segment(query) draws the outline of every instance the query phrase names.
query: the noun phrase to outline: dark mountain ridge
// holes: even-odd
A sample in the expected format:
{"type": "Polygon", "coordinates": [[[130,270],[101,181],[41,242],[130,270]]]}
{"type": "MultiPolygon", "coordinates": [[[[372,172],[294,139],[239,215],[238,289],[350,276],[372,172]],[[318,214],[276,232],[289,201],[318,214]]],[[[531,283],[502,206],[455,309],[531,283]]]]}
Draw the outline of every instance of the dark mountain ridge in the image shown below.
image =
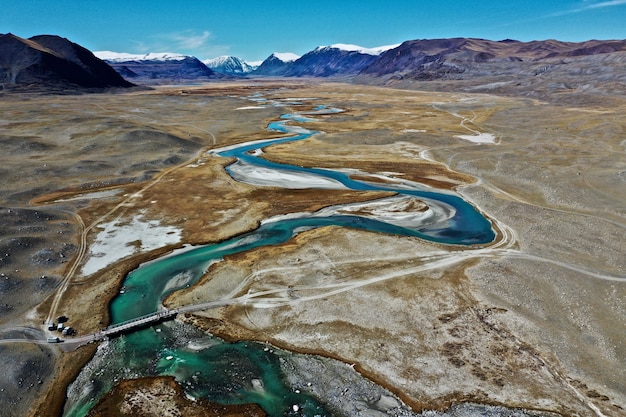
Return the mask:
{"type": "Polygon", "coordinates": [[[272,54],[267,58],[263,61],[257,69],[251,73],[251,75],[270,76],[281,76],[285,73],[292,63],[293,62],[287,62],[282,60],[274,54],[272,54]]]}
{"type": "Polygon", "coordinates": [[[396,48],[386,51],[351,80],[357,83],[391,86],[398,88],[414,88],[447,91],[461,91],[522,95],[541,99],[556,98],[555,93],[577,91],[581,100],[585,96],[608,93],[617,94],[626,92],[626,40],[593,40],[582,42],[567,42],[552,40],[524,42],[511,40],[495,41],[467,38],[406,41],[396,48]]]}
{"type": "Polygon", "coordinates": [[[551,58],[583,56],[626,51],[626,40],[604,41],[593,40],[584,42],[565,42],[554,40],[523,42],[511,40],[497,41],[469,38],[453,38],[451,39],[439,39],[406,41],[396,48],[385,52],[370,65],[364,68],[360,73],[378,76],[394,73],[421,71],[425,74],[443,77],[452,73],[466,72],[474,63],[495,62],[535,62],[551,58]]]}
{"type": "Polygon", "coordinates": [[[209,68],[197,58],[192,56],[187,56],[181,59],[159,60],[140,60],[118,61],[105,61],[119,73],[124,76],[140,82],[163,82],[187,80],[213,79],[218,78],[218,74],[209,68]]]}
{"type": "Polygon", "coordinates": [[[0,85],[4,86],[17,85],[34,85],[75,88],[95,88],[128,87],[133,86],[108,65],[94,56],[89,50],[62,37],[51,35],[41,35],[26,39],[10,34],[0,35],[0,85]]]}
{"type": "Polygon", "coordinates": [[[358,74],[364,68],[376,60],[377,56],[363,53],[356,51],[349,51],[331,47],[321,47],[307,53],[298,59],[290,63],[285,69],[282,76],[295,76],[328,77],[338,75],[346,76],[358,74]]]}

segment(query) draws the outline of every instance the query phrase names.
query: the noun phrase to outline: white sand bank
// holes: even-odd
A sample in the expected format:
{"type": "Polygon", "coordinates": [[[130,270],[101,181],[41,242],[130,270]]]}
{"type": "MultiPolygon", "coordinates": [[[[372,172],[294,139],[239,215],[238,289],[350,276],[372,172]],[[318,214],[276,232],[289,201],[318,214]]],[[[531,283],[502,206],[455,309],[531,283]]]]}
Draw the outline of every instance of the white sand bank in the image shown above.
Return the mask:
{"type": "Polygon", "coordinates": [[[313,213],[295,213],[268,218],[261,223],[280,221],[289,218],[312,217],[325,217],[335,215],[356,215],[373,219],[402,227],[413,229],[419,229],[437,224],[442,224],[454,216],[455,210],[451,207],[438,201],[427,199],[419,199],[414,196],[397,196],[364,202],[331,206],[313,213]]]}
{"type": "Polygon", "coordinates": [[[306,189],[310,188],[329,189],[347,189],[344,185],[336,180],[319,176],[312,174],[301,172],[260,167],[238,162],[229,167],[232,177],[236,180],[245,183],[258,186],[273,186],[291,189],[306,189]]]}

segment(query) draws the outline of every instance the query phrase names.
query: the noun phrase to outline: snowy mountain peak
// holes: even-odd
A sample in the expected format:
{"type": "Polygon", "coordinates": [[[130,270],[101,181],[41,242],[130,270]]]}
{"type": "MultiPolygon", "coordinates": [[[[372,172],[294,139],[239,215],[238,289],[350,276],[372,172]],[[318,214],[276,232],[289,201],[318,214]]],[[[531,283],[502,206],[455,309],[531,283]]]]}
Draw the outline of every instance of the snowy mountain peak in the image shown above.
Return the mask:
{"type": "Polygon", "coordinates": [[[321,46],[315,49],[319,51],[331,49],[337,49],[342,51],[353,52],[357,52],[362,54],[371,55],[377,56],[386,51],[395,48],[401,44],[388,45],[371,48],[367,48],[356,45],[350,44],[343,44],[339,43],[328,46],[321,46]]]}
{"type": "Polygon", "coordinates": [[[236,60],[239,61],[238,58],[231,56],[220,56],[215,58],[204,60],[202,62],[209,67],[221,65],[228,62],[232,62],[236,60]]]}
{"type": "Polygon", "coordinates": [[[286,63],[295,61],[300,58],[300,56],[293,53],[287,52],[283,53],[275,52],[271,55],[273,56],[279,60],[286,63]]]}
{"type": "Polygon", "coordinates": [[[108,51],[95,51],[94,55],[100,59],[110,62],[146,61],[180,61],[189,58],[189,56],[176,53],[165,52],[141,54],[135,54],[123,53],[108,51]]]}
{"type": "Polygon", "coordinates": [[[205,60],[203,62],[206,66],[212,69],[217,72],[226,74],[239,75],[245,74],[249,73],[254,70],[257,66],[252,65],[236,57],[232,56],[221,56],[216,58],[205,60]]]}

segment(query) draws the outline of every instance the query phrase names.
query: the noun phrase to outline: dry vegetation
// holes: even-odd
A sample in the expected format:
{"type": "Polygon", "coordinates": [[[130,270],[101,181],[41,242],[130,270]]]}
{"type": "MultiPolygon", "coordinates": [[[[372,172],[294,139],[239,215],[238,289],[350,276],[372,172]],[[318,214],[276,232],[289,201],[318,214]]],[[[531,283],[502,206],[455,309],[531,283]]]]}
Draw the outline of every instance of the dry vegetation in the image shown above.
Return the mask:
{"type": "MultiPolygon", "coordinates": [[[[92,276],[82,277],[78,268],[57,310],[69,316],[80,333],[93,332],[108,322],[107,306],[126,272],[146,260],[186,243],[216,242],[255,227],[264,217],[298,211],[314,211],[331,204],[379,198],[383,193],[258,188],[234,182],[222,171],[226,161],[203,154],[212,147],[270,137],[264,126],[282,113],[301,110],[300,105],[235,111],[250,104],[243,98],[260,91],[273,99],[316,97],[308,103],[336,106],[347,111],[322,117],[306,127],[324,132],[305,141],[273,146],[264,154],[268,159],[305,166],[358,169],[354,177],[377,179],[369,174],[393,172],[396,177],[457,191],[514,232],[509,238],[522,256],[484,256],[417,273],[425,255],[461,249],[416,240],[336,228],[322,228],[303,233],[282,246],[263,248],[234,256],[211,268],[198,285],[167,300],[169,307],[217,298],[243,283],[240,292],[295,288],[293,304],[271,309],[233,306],[184,318],[222,336],[259,340],[297,351],[316,353],[354,363],[363,374],[390,389],[415,409],[445,408],[462,400],[551,411],[568,415],[624,415],[626,406],[625,284],[626,266],[622,239],[626,222],[626,145],[623,121],[626,111],[626,99],[611,97],[611,106],[572,106],[484,95],[418,92],[336,84],[307,85],[303,83],[268,85],[225,84],[184,90],[174,88],[123,95],[56,96],[6,96],[0,103],[1,143],[7,157],[1,168],[2,264],[0,333],[3,338],[45,338],[42,323],[51,308],[53,295],[81,250],[80,232],[99,222],[141,214],[182,230],[181,243],[147,253],[140,252],[92,276]],[[308,300],[328,284],[388,277],[337,295],[308,300]],[[492,133],[498,145],[479,145],[454,137],[473,131],[492,133]],[[92,199],[70,199],[80,193],[114,190],[92,199]]],[[[21,344],[1,344],[1,354],[17,358],[13,370],[0,378],[1,388],[14,387],[17,379],[37,384],[11,400],[11,412],[56,414],[63,400],[63,388],[91,354],[90,348],[65,353],[44,345],[20,356],[21,344]]],[[[165,383],[171,398],[183,398],[167,381],[147,380],[144,394],[165,383]]],[[[119,408],[124,394],[136,389],[135,385],[119,388],[106,407],[119,408]]],[[[97,227],[86,233],[87,242],[94,242],[97,227]]],[[[104,407],[93,415],[106,415],[104,407]]]]}

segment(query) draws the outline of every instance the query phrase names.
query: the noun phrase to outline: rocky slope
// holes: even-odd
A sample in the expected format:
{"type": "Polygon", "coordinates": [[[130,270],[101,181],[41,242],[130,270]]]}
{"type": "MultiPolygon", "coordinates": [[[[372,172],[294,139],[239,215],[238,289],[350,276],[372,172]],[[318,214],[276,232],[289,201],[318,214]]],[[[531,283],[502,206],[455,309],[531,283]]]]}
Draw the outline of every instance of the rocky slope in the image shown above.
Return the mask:
{"type": "Polygon", "coordinates": [[[44,35],[36,36],[29,39],[22,38],[9,33],[0,36],[0,86],[7,87],[25,85],[36,85],[73,88],[78,87],[98,88],[117,87],[129,87],[133,85],[124,79],[107,64],[97,58],[88,50],[60,36],[44,35]]]}
{"type": "Polygon", "coordinates": [[[605,92],[623,91],[626,86],[626,73],[623,69],[626,61],[626,40],[574,42],[564,42],[553,40],[525,42],[511,40],[493,41],[478,39],[455,38],[450,39],[416,40],[405,42],[398,47],[386,52],[360,72],[354,81],[366,83],[410,87],[420,83],[422,88],[434,83],[440,89],[458,89],[461,81],[463,88],[473,91],[496,93],[522,93],[527,92],[531,95],[541,96],[550,92],[578,89],[582,91],[591,91],[599,89],[605,92]],[[445,81],[441,86],[437,81],[445,81]]]}
{"type": "Polygon", "coordinates": [[[479,39],[455,38],[450,39],[416,40],[405,42],[395,49],[385,52],[373,63],[360,72],[365,75],[384,76],[395,74],[420,79],[445,78],[459,78],[461,74],[481,75],[479,69],[488,63],[512,63],[545,62],[557,58],[561,59],[626,51],[626,41],[592,41],[576,43],[551,40],[542,41],[522,42],[512,40],[494,41],[479,39]]]}

